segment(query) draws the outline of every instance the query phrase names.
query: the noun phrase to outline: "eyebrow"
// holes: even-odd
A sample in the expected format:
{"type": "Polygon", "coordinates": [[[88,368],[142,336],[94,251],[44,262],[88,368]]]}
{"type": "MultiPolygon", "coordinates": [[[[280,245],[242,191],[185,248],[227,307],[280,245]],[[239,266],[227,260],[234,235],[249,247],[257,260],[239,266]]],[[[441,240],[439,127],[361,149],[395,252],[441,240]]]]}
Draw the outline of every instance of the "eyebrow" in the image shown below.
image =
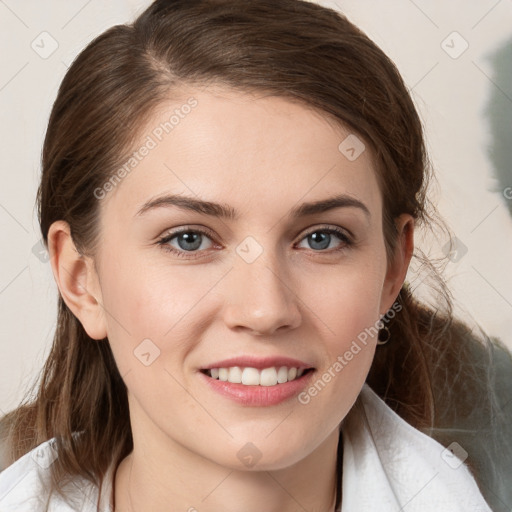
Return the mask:
{"type": "MultiPolygon", "coordinates": [[[[210,216],[230,220],[235,220],[239,219],[237,211],[228,204],[211,202],[180,195],[166,195],[151,199],[142,206],[135,216],[140,216],[147,212],[158,208],[175,206],[184,209],[189,210],[210,216]]],[[[345,194],[341,194],[333,197],[313,202],[304,203],[299,206],[294,208],[289,212],[288,217],[295,219],[325,212],[334,209],[344,207],[360,208],[369,219],[371,216],[370,211],[364,203],[353,197],[345,194]]]]}

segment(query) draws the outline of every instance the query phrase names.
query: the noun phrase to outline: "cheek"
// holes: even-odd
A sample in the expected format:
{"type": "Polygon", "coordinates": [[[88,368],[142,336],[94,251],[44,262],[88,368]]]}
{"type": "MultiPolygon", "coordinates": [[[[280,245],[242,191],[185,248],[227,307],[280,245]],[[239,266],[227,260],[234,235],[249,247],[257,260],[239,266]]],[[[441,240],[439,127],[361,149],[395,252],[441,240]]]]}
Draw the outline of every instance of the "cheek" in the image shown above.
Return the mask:
{"type": "Polygon", "coordinates": [[[369,259],[366,264],[363,257],[356,264],[344,266],[339,273],[331,273],[330,277],[323,288],[323,294],[318,293],[308,298],[314,306],[314,312],[320,319],[317,325],[325,334],[326,364],[319,373],[320,383],[311,391],[313,395],[326,384],[331,390],[324,394],[322,400],[334,400],[337,404],[337,411],[345,410],[357,395],[365,380],[373,359],[376,347],[381,293],[385,270],[382,262],[369,259]]]}
{"type": "Polygon", "coordinates": [[[311,311],[323,322],[327,333],[335,338],[337,344],[343,344],[355,337],[364,329],[374,324],[379,318],[379,309],[384,275],[380,265],[371,264],[365,265],[362,261],[357,264],[341,266],[339,272],[327,272],[324,279],[316,279],[316,286],[312,287],[310,281],[304,284],[310,290],[303,292],[307,299],[308,305],[311,304],[311,311]]]}
{"type": "Polygon", "coordinates": [[[175,317],[184,315],[186,308],[190,309],[190,303],[200,295],[203,288],[202,280],[194,279],[194,272],[184,267],[166,267],[164,263],[158,266],[144,258],[144,253],[137,259],[115,255],[111,256],[115,264],[103,269],[102,290],[105,308],[116,317],[107,319],[113,331],[121,324],[135,336],[147,336],[152,335],[159,337],[169,330],[175,317]]]}
{"type": "Polygon", "coordinates": [[[149,265],[142,261],[135,262],[112,253],[111,261],[116,263],[108,268],[103,268],[102,276],[102,293],[109,340],[121,374],[126,373],[133,367],[137,353],[147,347],[152,356],[158,354],[160,364],[167,356],[167,352],[172,349],[173,357],[178,357],[179,351],[191,350],[191,346],[178,341],[201,339],[197,332],[200,327],[198,315],[204,320],[209,313],[203,310],[208,303],[207,293],[218,280],[212,272],[199,272],[191,266],[171,267],[149,265]],[[142,342],[146,343],[139,349],[142,342]],[[151,340],[153,345],[146,340],[151,340]]]}
{"type": "Polygon", "coordinates": [[[299,396],[299,402],[312,410],[324,409],[329,411],[323,419],[329,429],[346,415],[356,399],[365,381],[374,357],[378,330],[379,309],[382,278],[381,269],[362,265],[361,267],[352,267],[329,280],[329,286],[324,286],[324,295],[310,296],[310,300],[314,300],[315,308],[314,312],[320,319],[316,324],[316,329],[325,333],[324,340],[326,355],[323,365],[309,387],[299,396]]]}

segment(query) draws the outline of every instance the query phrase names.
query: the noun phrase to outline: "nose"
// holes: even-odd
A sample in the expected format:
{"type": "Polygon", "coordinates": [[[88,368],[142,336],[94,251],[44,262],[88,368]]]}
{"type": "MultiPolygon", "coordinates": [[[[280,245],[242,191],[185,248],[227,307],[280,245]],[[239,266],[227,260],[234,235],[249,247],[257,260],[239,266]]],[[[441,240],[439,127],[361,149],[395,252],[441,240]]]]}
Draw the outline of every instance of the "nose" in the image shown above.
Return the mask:
{"type": "Polygon", "coordinates": [[[226,303],[224,310],[224,321],[229,328],[237,330],[245,330],[257,335],[271,335],[277,331],[297,328],[301,322],[301,315],[299,307],[300,299],[294,291],[290,278],[276,262],[271,263],[268,259],[261,257],[250,264],[240,259],[236,262],[227,282],[226,303]]]}

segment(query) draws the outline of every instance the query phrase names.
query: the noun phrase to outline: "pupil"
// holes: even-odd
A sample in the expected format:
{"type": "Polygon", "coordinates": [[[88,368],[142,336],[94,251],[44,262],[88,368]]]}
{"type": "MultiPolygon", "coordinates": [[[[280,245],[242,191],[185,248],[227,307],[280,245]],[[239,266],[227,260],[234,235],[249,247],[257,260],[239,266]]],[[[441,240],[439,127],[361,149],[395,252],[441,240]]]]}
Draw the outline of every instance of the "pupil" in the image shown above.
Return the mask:
{"type": "Polygon", "coordinates": [[[201,246],[200,239],[200,233],[186,232],[188,233],[183,233],[178,237],[178,241],[181,249],[188,250],[192,250],[197,249],[201,246]],[[191,246],[185,244],[192,244],[192,248],[191,246]],[[180,243],[184,240],[184,244],[180,243]],[[197,242],[199,239],[199,245],[197,242]]]}
{"type": "Polygon", "coordinates": [[[319,243],[317,239],[318,237],[322,238],[323,236],[323,241],[319,242],[321,246],[316,248],[324,249],[328,247],[329,246],[330,238],[330,234],[326,233],[317,233],[319,232],[309,235],[309,236],[313,242],[314,243],[319,243]]]}

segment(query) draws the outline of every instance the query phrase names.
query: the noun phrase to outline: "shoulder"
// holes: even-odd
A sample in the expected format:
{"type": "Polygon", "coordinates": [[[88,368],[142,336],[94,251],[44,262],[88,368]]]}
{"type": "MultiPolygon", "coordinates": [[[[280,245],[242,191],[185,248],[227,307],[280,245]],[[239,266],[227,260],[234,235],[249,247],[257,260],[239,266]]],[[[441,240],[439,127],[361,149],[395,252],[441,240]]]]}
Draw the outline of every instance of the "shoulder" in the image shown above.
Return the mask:
{"type": "Polygon", "coordinates": [[[491,512],[465,462],[467,454],[462,446],[455,444],[447,448],[412,426],[398,415],[365,383],[356,402],[342,423],[343,443],[343,498],[349,510],[377,510],[385,511],[407,506],[410,512],[433,510],[440,512],[450,512],[474,510],[477,505],[482,512],[491,512]]]}
{"type": "MultiPolygon", "coordinates": [[[[0,473],[0,512],[73,512],[77,510],[84,512],[96,512],[96,504],[98,491],[95,486],[78,478],[66,486],[66,500],[55,494],[50,496],[49,491],[51,480],[51,467],[58,456],[55,439],[51,439],[34,448],[0,473]]],[[[106,508],[104,512],[110,512],[106,508]]]]}

